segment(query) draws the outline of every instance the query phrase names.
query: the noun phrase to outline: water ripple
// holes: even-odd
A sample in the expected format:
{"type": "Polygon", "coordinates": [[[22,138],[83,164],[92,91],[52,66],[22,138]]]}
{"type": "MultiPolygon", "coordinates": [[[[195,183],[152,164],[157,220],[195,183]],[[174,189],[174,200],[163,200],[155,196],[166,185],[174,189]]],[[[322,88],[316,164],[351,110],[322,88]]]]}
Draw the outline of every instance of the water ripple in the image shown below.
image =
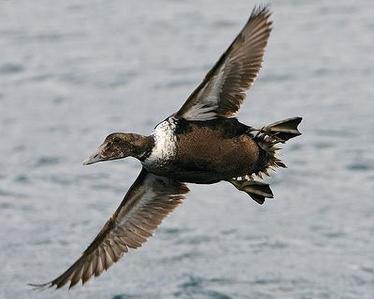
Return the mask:
{"type": "Polygon", "coordinates": [[[39,158],[38,158],[34,166],[38,168],[38,167],[53,166],[58,164],[62,162],[63,160],[63,158],[62,157],[50,156],[43,156],[39,158]]]}
{"type": "Polygon", "coordinates": [[[371,163],[367,161],[368,162],[356,162],[352,163],[347,166],[347,169],[353,171],[369,171],[374,169],[374,163],[371,163]]]}
{"type": "Polygon", "coordinates": [[[25,68],[22,64],[14,63],[6,63],[0,65],[0,75],[8,75],[20,73],[24,71],[25,69],[25,68]]]}
{"type": "Polygon", "coordinates": [[[180,285],[179,286],[180,291],[174,292],[174,296],[178,298],[187,296],[192,298],[196,297],[201,298],[228,299],[231,299],[232,297],[222,292],[216,291],[203,285],[207,283],[211,283],[211,281],[195,276],[189,276],[188,280],[180,285]]]}

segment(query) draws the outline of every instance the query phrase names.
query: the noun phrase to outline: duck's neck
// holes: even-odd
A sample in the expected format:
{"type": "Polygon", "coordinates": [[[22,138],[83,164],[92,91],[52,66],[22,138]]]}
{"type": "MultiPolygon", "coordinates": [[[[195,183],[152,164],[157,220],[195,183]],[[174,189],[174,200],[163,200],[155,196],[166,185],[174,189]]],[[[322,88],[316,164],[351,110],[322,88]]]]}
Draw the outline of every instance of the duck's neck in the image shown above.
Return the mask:
{"type": "Polygon", "coordinates": [[[144,161],[151,153],[154,146],[154,139],[152,135],[148,136],[145,136],[137,134],[133,134],[135,138],[132,144],[134,147],[133,157],[134,157],[140,160],[140,161],[144,161]]]}

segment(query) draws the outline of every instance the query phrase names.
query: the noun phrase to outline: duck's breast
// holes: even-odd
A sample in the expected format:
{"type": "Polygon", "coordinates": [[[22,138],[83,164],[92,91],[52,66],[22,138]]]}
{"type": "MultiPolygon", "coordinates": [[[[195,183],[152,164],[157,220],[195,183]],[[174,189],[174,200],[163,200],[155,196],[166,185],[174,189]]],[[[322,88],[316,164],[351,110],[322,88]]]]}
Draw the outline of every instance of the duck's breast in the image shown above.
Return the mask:
{"type": "Polygon", "coordinates": [[[175,159],[176,153],[176,148],[177,138],[175,133],[176,127],[176,121],[171,116],[169,118],[159,123],[155,128],[153,134],[154,142],[154,146],[152,150],[150,155],[142,162],[144,167],[148,170],[154,172],[159,172],[170,164],[170,161],[175,159]]]}

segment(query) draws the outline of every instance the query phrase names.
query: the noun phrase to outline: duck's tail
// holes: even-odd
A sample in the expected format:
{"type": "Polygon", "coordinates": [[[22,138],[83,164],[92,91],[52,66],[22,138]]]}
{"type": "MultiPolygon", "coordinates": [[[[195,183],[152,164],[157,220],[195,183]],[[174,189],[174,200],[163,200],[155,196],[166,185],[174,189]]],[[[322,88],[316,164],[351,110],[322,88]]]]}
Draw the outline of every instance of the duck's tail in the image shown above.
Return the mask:
{"type": "Polygon", "coordinates": [[[290,118],[273,123],[261,129],[260,132],[265,134],[273,139],[278,143],[280,143],[278,142],[284,143],[290,139],[298,136],[301,135],[300,131],[298,130],[298,126],[302,120],[302,118],[300,117],[293,117],[295,118],[290,118]]]}
{"type": "Polygon", "coordinates": [[[253,199],[259,204],[263,204],[266,198],[273,198],[273,194],[268,184],[262,182],[256,181],[253,175],[257,176],[262,179],[264,175],[269,175],[269,170],[275,170],[275,168],[281,167],[286,168],[286,166],[277,156],[277,151],[280,150],[279,143],[283,143],[292,138],[301,135],[297,127],[300,123],[302,119],[301,117],[295,117],[276,122],[262,128],[263,129],[257,130],[251,128],[251,132],[255,131],[259,132],[253,137],[261,149],[260,152],[259,162],[257,167],[251,174],[244,177],[236,178],[229,180],[238,190],[246,192],[253,199]]]}
{"type": "Polygon", "coordinates": [[[255,139],[262,150],[260,154],[260,158],[262,163],[259,163],[260,167],[255,172],[260,178],[264,175],[268,175],[268,171],[275,168],[279,167],[286,168],[286,165],[281,161],[277,155],[277,151],[280,150],[279,143],[284,143],[290,139],[301,135],[300,131],[298,130],[298,126],[302,120],[300,116],[279,121],[266,126],[259,130],[255,138],[255,139]]]}

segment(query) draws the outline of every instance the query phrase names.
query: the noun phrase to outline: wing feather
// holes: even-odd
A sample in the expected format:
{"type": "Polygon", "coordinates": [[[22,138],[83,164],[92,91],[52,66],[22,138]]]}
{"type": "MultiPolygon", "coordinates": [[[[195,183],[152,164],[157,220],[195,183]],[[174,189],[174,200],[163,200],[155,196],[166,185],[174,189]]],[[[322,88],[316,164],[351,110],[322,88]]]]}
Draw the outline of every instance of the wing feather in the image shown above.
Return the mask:
{"type": "Polygon", "coordinates": [[[264,53],[271,30],[272,23],[269,19],[271,15],[269,8],[265,6],[255,8],[245,26],[224,54],[220,58],[213,68],[209,71],[203,81],[195,90],[176,114],[176,116],[191,120],[203,121],[213,119],[219,117],[233,117],[240,107],[246,96],[246,92],[254,82],[262,65],[264,53]]]}
{"type": "Polygon", "coordinates": [[[54,287],[59,288],[69,283],[69,288],[74,286],[81,280],[83,285],[93,276],[98,276],[121,258],[123,254],[127,252],[129,248],[137,248],[142,246],[165,217],[176,207],[183,201],[185,194],[189,191],[185,184],[181,183],[169,178],[157,176],[149,173],[143,169],[137,179],[131,187],[120,205],[113,215],[106,223],[92,243],[87,248],[76,262],[67,270],[55,279],[48,283],[33,286],[38,288],[47,287],[54,287]]]}

